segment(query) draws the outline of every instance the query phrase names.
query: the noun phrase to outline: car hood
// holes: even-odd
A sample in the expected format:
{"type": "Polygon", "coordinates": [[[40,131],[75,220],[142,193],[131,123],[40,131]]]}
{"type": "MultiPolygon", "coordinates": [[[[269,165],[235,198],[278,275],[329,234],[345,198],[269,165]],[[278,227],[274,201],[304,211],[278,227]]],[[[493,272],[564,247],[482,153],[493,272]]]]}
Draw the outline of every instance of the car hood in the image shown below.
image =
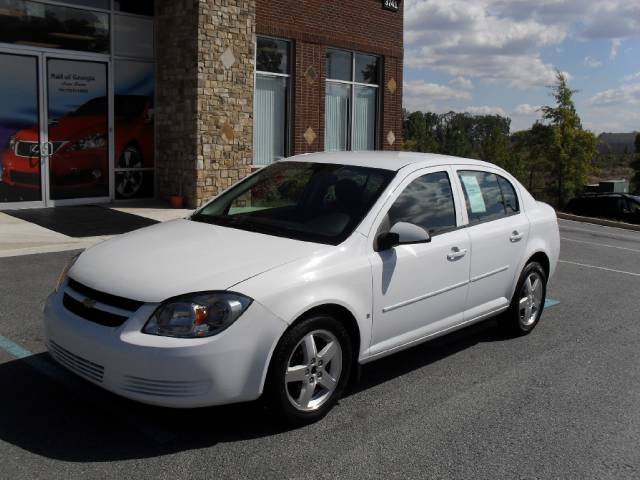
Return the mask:
{"type": "Polygon", "coordinates": [[[334,247],[191,221],[183,219],[163,223],[124,234],[87,249],[78,259],[68,274],[71,278],[95,290],[131,299],[155,303],[174,296],[192,292],[228,289],[240,282],[269,270],[304,257],[319,254],[334,247]]]}

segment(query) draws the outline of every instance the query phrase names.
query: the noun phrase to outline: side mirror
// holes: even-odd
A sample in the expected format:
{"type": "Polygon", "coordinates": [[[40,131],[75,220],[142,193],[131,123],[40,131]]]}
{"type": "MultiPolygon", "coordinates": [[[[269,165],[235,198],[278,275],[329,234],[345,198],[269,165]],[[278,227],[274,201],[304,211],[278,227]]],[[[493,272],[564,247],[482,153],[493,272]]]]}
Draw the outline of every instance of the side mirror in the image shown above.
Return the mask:
{"type": "Polygon", "coordinates": [[[376,240],[376,251],[381,251],[388,250],[399,245],[410,244],[427,243],[431,241],[431,238],[426,230],[414,224],[403,222],[398,222],[391,228],[389,232],[381,233],[376,240]]]}

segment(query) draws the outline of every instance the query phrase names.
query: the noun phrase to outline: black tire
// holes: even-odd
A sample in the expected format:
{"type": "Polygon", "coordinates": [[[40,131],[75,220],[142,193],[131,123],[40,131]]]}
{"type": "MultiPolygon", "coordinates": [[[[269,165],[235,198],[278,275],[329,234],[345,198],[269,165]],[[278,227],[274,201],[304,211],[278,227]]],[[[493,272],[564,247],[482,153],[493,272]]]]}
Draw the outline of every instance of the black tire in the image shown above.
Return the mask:
{"type": "Polygon", "coordinates": [[[524,268],[518,280],[517,284],[509,309],[499,318],[501,326],[506,333],[515,336],[521,336],[529,334],[535,328],[539,321],[543,311],[546,298],[547,277],[544,268],[537,262],[530,262],[524,268]],[[540,280],[540,291],[538,295],[531,295],[527,283],[527,279],[536,278],[540,280]],[[527,306],[531,306],[531,314],[527,315],[527,306]],[[531,302],[531,297],[535,299],[531,302]],[[521,306],[521,301],[524,302],[521,306]]]}
{"type": "MultiPolygon", "coordinates": [[[[308,317],[293,325],[281,338],[272,357],[265,387],[264,398],[269,408],[288,424],[298,426],[312,423],[324,417],[340,398],[349,379],[352,367],[352,345],[348,332],[340,321],[328,315],[319,314],[308,317]],[[319,355],[315,357],[315,368],[303,368],[308,366],[305,341],[310,335],[320,354],[329,342],[322,344],[326,340],[337,341],[340,348],[339,354],[333,351],[333,357],[324,363],[319,355]],[[303,376],[303,380],[286,380],[289,366],[296,368],[303,367],[299,374],[303,376]],[[302,398],[301,404],[305,404],[303,391],[308,388],[312,391],[308,410],[303,410],[296,402],[302,398]],[[329,390],[324,385],[331,380],[335,380],[333,390],[329,390]],[[339,377],[334,379],[338,365],[338,354],[340,360],[339,377]]],[[[324,350],[329,354],[332,349],[324,350]]]]}

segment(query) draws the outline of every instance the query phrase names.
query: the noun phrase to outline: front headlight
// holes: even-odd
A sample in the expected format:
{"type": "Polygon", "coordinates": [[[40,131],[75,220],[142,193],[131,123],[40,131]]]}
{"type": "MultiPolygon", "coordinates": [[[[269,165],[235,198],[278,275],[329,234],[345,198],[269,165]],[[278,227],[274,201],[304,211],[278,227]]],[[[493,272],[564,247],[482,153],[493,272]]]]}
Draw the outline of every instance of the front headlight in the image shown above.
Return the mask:
{"type": "Polygon", "coordinates": [[[80,252],[71,258],[67,263],[60,274],[55,285],[54,292],[58,292],[58,291],[63,284],[66,278],[69,271],[73,266],[76,262],[82,252],[80,252]]]}
{"type": "Polygon", "coordinates": [[[73,151],[93,149],[99,149],[104,147],[107,145],[107,141],[106,134],[100,133],[88,136],[77,141],[68,147],[68,151],[73,151]]]}
{"type": "Polygon", "coordinates": [[[11,152],[15,152],[16,142],[16,135],[14,134],[9,137],[9,141],[8,143],[9,149],[11,152]]]}
{"type": "Polygon", "coordinates": [[[223,331],[236,321],[249,306],[253,302],[251,298],[239,294],[227,292],[206,292],[204,293],[190,294],[168,300],[159,306],[144,327],[142,332],[154,335],[184,338],[201,338],[215,335],[223,331]]]}

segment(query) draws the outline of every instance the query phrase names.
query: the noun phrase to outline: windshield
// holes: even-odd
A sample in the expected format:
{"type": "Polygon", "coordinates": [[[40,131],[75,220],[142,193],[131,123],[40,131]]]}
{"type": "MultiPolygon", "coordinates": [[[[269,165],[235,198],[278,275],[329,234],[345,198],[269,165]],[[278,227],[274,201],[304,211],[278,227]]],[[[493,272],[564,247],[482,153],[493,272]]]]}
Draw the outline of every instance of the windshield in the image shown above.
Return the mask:
{"type": "Polygon", "coordinates": [[[192,220],[301,240],[337,245],[346,239],[359,224],[394,176],[395,172],[387,170],[343,165],[284,161],[272,164],[242,182],[204,207],[193,216],[192,220]]]}

